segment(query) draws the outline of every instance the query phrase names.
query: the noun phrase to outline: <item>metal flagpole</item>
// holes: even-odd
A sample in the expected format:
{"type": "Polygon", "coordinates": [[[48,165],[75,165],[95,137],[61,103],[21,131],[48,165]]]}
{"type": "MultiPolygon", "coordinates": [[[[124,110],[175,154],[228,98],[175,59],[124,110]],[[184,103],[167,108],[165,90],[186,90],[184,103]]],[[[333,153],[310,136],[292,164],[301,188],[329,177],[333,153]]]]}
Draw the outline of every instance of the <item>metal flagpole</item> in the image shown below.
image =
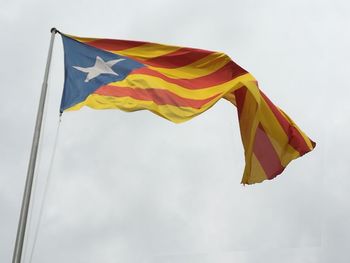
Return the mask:
{"type": "Polygon", "coordinates": [[[44,77],[36,120],[29,163],[27,172],[27,176],[25,186],[22,203],[19,221],[16,238],[15,246],[13,254],[12,263],[21,263],[22,252],[26,228],[28,214],[30,202],[33,180],[36,162],[38,149],[41,130],[43,116],[46,96],[47,91],[49,70],[50,68],[52,53],[55,35],[58,31],[54,27],[51,30],[51,37],[47,60],[44,77]]]}

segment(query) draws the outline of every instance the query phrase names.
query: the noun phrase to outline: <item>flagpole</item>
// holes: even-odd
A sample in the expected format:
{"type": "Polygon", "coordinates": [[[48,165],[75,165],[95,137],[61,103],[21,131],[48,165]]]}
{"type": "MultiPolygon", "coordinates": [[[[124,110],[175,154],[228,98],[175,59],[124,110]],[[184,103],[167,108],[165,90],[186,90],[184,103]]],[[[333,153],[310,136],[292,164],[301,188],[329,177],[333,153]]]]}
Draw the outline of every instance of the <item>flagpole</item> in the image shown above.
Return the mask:
{"type": "Polygon", "coordinates": [[[12,263],[21,263],[21,259],[22,255],[24,239],[26,230],[27,220],[30,202],[33,181],[39,143],[44,109],[47,90],[49,73],[51,61],[53,47],[55,35],[58,31],[57,29],[53,28],[51,30],[51,37],[47,60],[44,77],[37,114],[35,128],[33,138],[31,151],[27,174],[20,215],[17,231],[15,246],[13,254],[12,263]]]}

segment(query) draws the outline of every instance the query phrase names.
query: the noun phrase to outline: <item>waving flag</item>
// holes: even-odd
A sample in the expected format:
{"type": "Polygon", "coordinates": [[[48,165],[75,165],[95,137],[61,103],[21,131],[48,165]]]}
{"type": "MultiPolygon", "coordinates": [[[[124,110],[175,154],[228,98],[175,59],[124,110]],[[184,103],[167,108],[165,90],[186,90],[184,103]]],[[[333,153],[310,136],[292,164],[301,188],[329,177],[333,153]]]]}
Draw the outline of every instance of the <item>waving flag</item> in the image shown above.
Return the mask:
{"type": "Polygon", "coordinates": [[[125,111],[148,110],[173,122],[178,123],[186,121],[205,111],[215,104],[218,100],[223,98],[231,102],[237,107],[242,140],[245,151],[245,159],[246,163],[242,183],[251,184],[273,178],[282,172],[290,161],[312,150],[316,146],[282,110],[275,106],[259,88],[257,82],[252,75],[232,61],[228,56],[222,53],[198,49],[172,46],[143,42],[120,40],[84,38],[61,34],[63,41],[65,53],[65,82],[60,111],[77,110],[84,106],[96,109],[120,109],[125,111]]]}

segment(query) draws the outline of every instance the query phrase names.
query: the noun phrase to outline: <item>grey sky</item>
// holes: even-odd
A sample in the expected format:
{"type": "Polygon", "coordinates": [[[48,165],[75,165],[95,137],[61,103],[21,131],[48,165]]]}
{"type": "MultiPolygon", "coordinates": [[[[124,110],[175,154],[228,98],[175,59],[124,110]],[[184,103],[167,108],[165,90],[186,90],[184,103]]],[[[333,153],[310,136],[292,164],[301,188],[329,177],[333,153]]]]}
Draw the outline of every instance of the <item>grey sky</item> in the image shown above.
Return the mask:
{"type": "MultiPolygon", "coordinates": [[[[2,102],[0,106],[0,168],[0,262],[10,262],[12,254],[39,96],[52,25],[67,33],[85,36],[141,40],[222,51],[229,55],[258,79],[261,89],[299,125],[318,145],[314,151],[291,163],[282,175],[271,181],[245,187],[240,184],[244,163],[236,109],[223,100],[203,114],[184,124],[176,125],[148,112],[125,113],[117,110],[99,111],[87,109],[63,114],[56,154],[33,261],[38,263],[57,262],[189,263],[234,262],[242,263],[271,262],[303,263],[308,262],[349,262],[350,210],[349,204],[350,170],[349,140],[350,114],[348,81],[350,34],[348,30],[350,5],[346,0],[224,1],[67,1],[32,1],[2,0],[0,12],[0,65],[2,102]]],[[[55,42],[41,155],[38,166],[36,196],[28,242],[30,248],[47,175],[58,121],[58,111],[63,85],[63,53],[61,39],[57,36],[55,42]]]]}

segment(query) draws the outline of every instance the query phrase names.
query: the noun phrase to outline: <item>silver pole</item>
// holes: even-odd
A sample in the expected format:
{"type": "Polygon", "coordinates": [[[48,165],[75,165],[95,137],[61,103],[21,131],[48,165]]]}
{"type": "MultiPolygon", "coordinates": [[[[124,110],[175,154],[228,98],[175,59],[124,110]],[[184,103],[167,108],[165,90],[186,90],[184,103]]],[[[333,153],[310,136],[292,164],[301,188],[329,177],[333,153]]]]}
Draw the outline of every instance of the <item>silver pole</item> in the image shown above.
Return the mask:
{"type": "Polygon", "coordinates": [[[26,229],[27,220],[30,202],[33,180],[36,162],[39,143],[44,109],[47,90],[47,85],[49,72],[51,61],[53,47],[55,35],[58,31],[53,27],[51,30],[51,37],[47,60],[44,77],[36,120],[29,163],[28,167],[25,187],[23,197],[20,215],[16,238],[15,246],[12,261],[12,263],[20,263],[21,261],[24,240],[26,229]]]}

